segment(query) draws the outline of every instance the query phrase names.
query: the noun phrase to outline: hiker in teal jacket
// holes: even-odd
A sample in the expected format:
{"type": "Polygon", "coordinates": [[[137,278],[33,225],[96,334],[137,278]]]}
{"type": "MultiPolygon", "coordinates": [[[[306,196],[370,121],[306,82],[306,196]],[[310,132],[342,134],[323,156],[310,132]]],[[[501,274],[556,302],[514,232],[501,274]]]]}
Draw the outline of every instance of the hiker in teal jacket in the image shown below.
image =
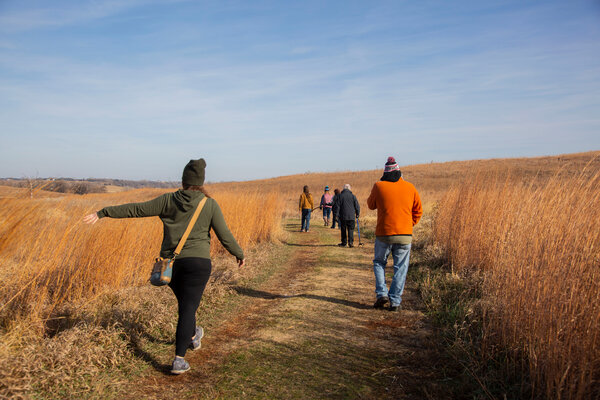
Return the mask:
{"type": "Polygon", "coordinates": [[[163,224],[163,239],[160,254],[162,258],[170,258],[185,230],[199,202],[206,196],[207,200],[181,252],[174,262],[172,279],[169,285],[177,298],[179,315],[176,333],[176,356],[173,362],[171,372],[175,374],[180,374],[190,369],[189,365],[184,359],[187,348],[194,350],[200,348],[204,329],[196,325],[195,314],[211,272],[210,247],[210,230],[213,230],[224,247],[235,256],[240,267],[245,266],[244,253],[227,226],[220,208],[216,201],[208,196],[203,186],[206,166],[204,159],[190,161],[183,170],[182,184],[183,188],[175,192],[164,194],[150,201],[106,207],[85,217],[84,222],[93,224],[103,217],[118,218],[134,218],[158,216],[163,224]]]}

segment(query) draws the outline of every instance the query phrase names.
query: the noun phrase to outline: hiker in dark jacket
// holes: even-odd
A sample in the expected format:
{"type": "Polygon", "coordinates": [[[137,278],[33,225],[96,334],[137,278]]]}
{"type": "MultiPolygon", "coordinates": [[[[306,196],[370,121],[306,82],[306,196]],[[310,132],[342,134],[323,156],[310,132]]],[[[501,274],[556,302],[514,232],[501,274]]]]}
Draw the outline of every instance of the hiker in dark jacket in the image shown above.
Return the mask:
{"type": "Polygon", "coordinates": [[[340,193],[340,190],[336,188],[335,190],[334,188],[334,195],[332,201],[332,224],[331,229],[335,229],[336,222],[337,220],[338,225],[338,229],[342,227],[341,226],[339,222],[338,214],[339,216],[339,206],[337,202],[338,197],[340,193]]]}
{"type": "Polygon", "coordinates": [[[203,186],[206,166],[204,159],[190,160],[183,171],[182,182],[183,189],[162,195],[150,201],[107,207],[84,217],[84,223],[93,224],[101,218],[134,218],[158,216],[163,224],[163,239],[160,254],[162,258],[171,258],[175,249],[200,201],[206,197],[207,199],[191,232],[173,266],[172,278],[169,285],[178,300],[178,321],[176,330],[175,355],[171,370],[172,374],[181,374],[191,368],[184,358],[187,349],[198,350],[201,346],[201,339],[204,333],[202,327],[196,326],[196,311],[211,273],[210,246],[210,230],[213,229],[222,244],[231,254],[235,256],[240,267],[245,266],[244,253],[227,226],[220,208],[216,201],[208,196],[203,186]]]}
{"type": "Polygon", "coordinates": [[[339,218],[341,229],[341,243],[337,245],[344,248],[348,243],[348,247],[353,247],[353,233],[355,226],[355,219],[359,218],[360,212],[360,207],[356,197],[351,191],[351,187],[349,184],[345,184],[343,190],[338,197],[337,201],[339,209],[339,218]]]}

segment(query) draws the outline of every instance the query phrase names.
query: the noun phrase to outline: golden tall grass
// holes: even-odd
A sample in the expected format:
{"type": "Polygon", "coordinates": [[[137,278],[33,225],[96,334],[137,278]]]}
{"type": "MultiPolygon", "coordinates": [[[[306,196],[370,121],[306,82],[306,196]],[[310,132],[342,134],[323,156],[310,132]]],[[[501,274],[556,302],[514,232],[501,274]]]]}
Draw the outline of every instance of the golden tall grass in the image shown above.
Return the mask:
{"type": "MultiPolygon", "coordinates": [[[[142,284],[147,280],[153,259],[158,256],[162,235],[162,224],[158,218],[129,219],[103,219],[91,227],[82,223],[82,217],[105,206],[152,199],[165,191],[145,189],[113,194],[73,195],[29,198],[28,193],[11,190],[6,197],[0,198],[0,254],[2,265],[0,272],[0,326],[9,329],[11,324],[23,316],[37,322],[42,330],[44,320],[58,307],[66,302],[86,299],[101,292],[142,284]]],[[[229,226],[242,248],[246,249],[261,242],[273,240],[279,229],[283,205],[278,197],[272,194],[252,192],[217,192],[212,196],[219,202],[229,226]]],[[[225,252],[213,235],[211,253],[225,252]]]]}
{"type": "Polygon", "coordinates": [[[577,176],[566,177],[560,173],[549,179],[540,177],[523,181],[511,178],[501,179],[480,175],[449,191],[441,202],[435,222],[435,239],[445,247],[454,269],[474,268],[483,271],[484,335],[491,345],[499,343],[527,361],[535,391],[549,398],[564,399],[597,398],[600,394],[600,253],[600,175],[597,168],[587,168],[577,176]]]}
{"type": "MultiPolygon", "coordinates": [[[[589,163],[591,169],[600,170],[600,151],[593,152],[541,157],[460,161],[423,164],[404,166],[401,158],[397,154],[396,159],[399,164],[405,179],[415,185],[424,204],[431,204],[440,200],[449,188],[467,177],[483,173],[496,173],[503,176],[510,175],[522,180],[535,177],[546,179],[561,171],[563,175],[572,176],[574,171],[579,171],[589,163]]],[[[308,185],[318,205],[325,185],[330,186],[331,190],[337,188],[342,189],[345,183],[351,184],[353,193],[357,196],[365,215],[375,216],[375,212],[367,211],[366,200],[374,183],[378,181],[382,175],[385,157],[378,169],[363,171],[349,171],[318,173],[309,173],[285,176],[269,179],[241,182],[228,182],[209,185],[210,190],[229,191],[233,187],[241,191],[259,191],[275,192],[285,201],[287,214],[296,215],[299,197],[304,185],[308,185]]]]}

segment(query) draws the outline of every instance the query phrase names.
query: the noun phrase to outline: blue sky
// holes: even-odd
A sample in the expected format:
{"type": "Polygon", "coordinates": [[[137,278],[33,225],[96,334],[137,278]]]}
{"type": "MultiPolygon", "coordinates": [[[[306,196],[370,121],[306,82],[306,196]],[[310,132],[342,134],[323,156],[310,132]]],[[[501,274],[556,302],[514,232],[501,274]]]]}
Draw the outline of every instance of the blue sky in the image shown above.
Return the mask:
{"type": "Polygon", "coordinates": [[[167,180],[180,180],[182,169],[189,159],[203,157],[207,160],[207,179],[212,181],[253,179],[305,172],[380,169],[390,154],[402,165],[434,161],[547,155],[600,149],[600,1],[234,1],[118,0],[40,1],[0,0],[0,177],[53,176],[167,180]]]}

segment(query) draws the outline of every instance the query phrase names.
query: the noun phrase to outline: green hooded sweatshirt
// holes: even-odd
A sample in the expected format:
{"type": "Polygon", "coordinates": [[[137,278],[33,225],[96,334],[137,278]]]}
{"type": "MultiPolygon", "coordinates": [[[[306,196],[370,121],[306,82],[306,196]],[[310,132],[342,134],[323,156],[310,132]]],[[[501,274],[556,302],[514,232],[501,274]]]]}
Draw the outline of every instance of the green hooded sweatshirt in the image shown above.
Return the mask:
{"type": "MultiPolygon", "coordinates": [[[[107,217],[116,218],[133,218],[158,216],[163,223],[163,238],[160,256],[166,258],[170,258],[185,230],[198,204],[206,196],[199,191],[183,190],[178,191],[162,195],[150,201],[139,203],[132,203],[104,208],[97,212],[99,218],[107,217]]],[[[178,258],[191,257],[210,258],[210,229],[212,228],[220,241],[227,250],[238,259],[244,259],[243,251],[235,239],[227,226],[220,207],[214,199],[208,198],[178,258]]]]}

